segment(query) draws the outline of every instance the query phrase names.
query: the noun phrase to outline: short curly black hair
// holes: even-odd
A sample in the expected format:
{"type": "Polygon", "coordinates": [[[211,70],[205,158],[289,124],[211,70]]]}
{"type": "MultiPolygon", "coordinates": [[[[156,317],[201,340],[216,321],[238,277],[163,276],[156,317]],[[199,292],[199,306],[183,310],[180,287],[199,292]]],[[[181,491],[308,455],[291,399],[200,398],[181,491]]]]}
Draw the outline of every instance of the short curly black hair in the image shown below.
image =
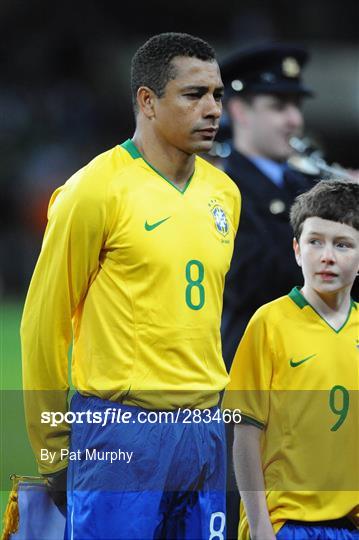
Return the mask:
{"type": "Polygon", "coordinates": [[[132,59],[131,70],[131,91],[134,110],[137,111],[137,91],[139,87],[144,86],[151,88],[158,98],[163,96],[167,83],[176,77],[176,70],[171,62],[176,56],[189,57],[194,57],[204,61],[214,61],[216,58],[214,49],[206,42],[200,38],[184,33],[167,32],[156,35],[151,38],[139,48],[132,59]]]}
{"type": "Polygon", "coordinates": [[[338,180],[321,180],[312,189],[296,197],[295,201],[291,208],[290,215],[290,222],[296,239],[299,240],[302,230],[304,221],[308,218],[312,217],[316,217],[345,224],[351,226],[359,231],[359,183],[355,182],[338,180]]]}

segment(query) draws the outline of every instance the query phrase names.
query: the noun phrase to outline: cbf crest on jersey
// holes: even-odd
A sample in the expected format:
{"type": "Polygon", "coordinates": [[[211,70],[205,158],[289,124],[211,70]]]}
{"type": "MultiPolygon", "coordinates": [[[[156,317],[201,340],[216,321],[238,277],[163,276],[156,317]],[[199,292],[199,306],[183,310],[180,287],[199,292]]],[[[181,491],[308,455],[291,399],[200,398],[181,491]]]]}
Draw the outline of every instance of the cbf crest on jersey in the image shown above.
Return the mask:
{"type": "Polygon", "coordinates": [[[211,213],[214,219],[215,226],[218,232],[224,236],[228,235],[229,227],[227,217],[223,209],[215,200],[211,200],[209,205],[211,208],[211,213]]]}

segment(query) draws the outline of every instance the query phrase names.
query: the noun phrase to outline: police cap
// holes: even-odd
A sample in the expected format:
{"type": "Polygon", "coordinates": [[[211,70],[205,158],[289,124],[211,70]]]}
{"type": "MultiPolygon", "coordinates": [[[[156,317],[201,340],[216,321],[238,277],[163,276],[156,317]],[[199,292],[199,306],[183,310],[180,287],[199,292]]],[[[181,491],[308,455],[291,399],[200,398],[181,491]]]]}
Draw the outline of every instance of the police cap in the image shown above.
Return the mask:
{"type": "Polygon", "coordinates": [[[220,63],[222,77],[226,90],[227,95],[239,95],[245,93],[256,94],[260,93],[291,94],[306,96],[312,96],[313,92],[302,83],[301,76],[302,69],[309,57],[307,50],[299,46],[277,43],[270,43],[238,51],[231,54],[220,63]]]}

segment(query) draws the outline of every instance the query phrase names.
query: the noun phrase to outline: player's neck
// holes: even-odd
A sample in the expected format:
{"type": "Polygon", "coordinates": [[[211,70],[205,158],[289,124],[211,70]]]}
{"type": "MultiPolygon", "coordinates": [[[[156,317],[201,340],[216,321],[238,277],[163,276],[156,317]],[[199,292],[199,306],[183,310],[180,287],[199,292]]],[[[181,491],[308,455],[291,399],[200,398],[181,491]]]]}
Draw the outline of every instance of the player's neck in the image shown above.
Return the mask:
{"type": "Polygon", "coordinates": [[[148,137],[136,130],[132,140],[135,145],[146,161],[163,176],[175,184],[180,190],[184,189],[194,170],[195,155],[186,153],[172,146],[165,143],[154,136],[148,137]]]}
{"type": "Polygon", "coordinates": [[[304,285],[301,292],[305,298],[309,303],[326,322],[336,330],[342,327],[346,320],[347,319],[351,303],[350,290],[348,288],[330,293],[320,293],[307,285],[304,285]]]}

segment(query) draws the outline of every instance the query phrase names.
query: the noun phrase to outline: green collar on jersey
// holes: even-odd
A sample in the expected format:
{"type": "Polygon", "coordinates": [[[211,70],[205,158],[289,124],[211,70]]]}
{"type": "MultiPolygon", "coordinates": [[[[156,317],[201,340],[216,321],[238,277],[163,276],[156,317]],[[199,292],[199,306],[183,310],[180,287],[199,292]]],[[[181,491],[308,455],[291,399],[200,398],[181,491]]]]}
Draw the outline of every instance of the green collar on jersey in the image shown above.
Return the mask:
{"type": "Polygon", "coordinates": [[[308,305],[310,305],[309,304],[303,295],[302,295],[298,286],[294,287],[293,288],[288,295],[301,309],[308,305]]]}
{"type": "Polygon", "coordinates": [[[188,180],[183,190],[179,189],[175,184],[175,183],[167,178],[144,158],[135,145],[131,139],[127,139],[125,142],[120,145],[123,148],[130,154],[133,159],[137,159],[142,158],[149,167],[153,170],[162,178],[178,191],[179,193],[184,194],[188,187],[193,177],[194,171],[188,180]]]}
{"type": "Polygon", "coordinates": [[[351,297],[351,301],[349,310],[348,315],[342,326],[337,330],[332,327],[315,309],[306,299],[302,294],[299,287],[297,286],[292,289],[288,295],[291,300],[294,301],[297,306],[301,309],[308,306],[313,309],[313,310],[334,332],[338,333],[342,330],[348,321],[353,308],[357,310],[357,304],[351,297]]]}
{"type": "Polygon", "coordinates": [[[133,159],[137,159],[142,158],[142,156],[135,145],[134,144],[131,139],[127,139],[125,142],[120,145],[123,148],[130,154],[133,159]]]}

